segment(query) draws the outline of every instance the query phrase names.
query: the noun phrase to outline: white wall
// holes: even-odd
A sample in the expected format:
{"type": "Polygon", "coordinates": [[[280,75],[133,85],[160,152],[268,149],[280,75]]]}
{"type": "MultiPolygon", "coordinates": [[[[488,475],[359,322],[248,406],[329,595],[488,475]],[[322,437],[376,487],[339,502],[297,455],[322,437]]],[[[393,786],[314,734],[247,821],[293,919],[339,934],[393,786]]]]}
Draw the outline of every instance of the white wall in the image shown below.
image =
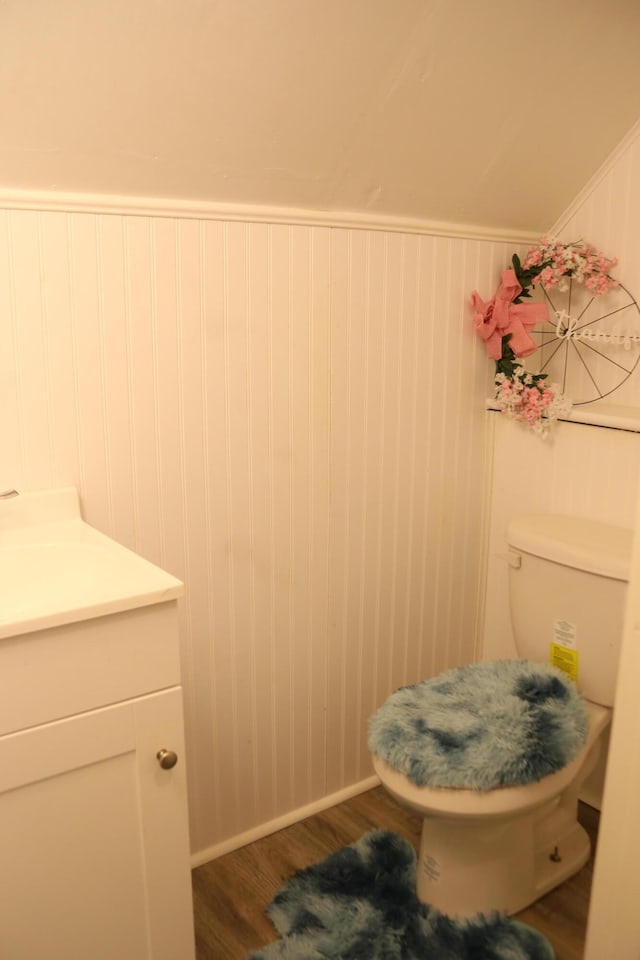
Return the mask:
{"type": "MultiPolygon", "coordinates": [[[[637,801],[640,788],[640,743],[637,733],[638,700],[637,689],[640,672],[640,537],[636,534],[632,557],[631,572],[620,665],[603,812],[601,817],[584,956],[586,960],[635,960],[640,954],[640,915],[638,911],[638,897],[640,890],[637,865],[640,854],[640,834],[637,828],[637,801]]],[[[636,532],[640,527],[640,498],[639,494],[636,515],[636,532]]]]}
{"type": "MultiPolygon", "coordinates": [[[[633,527],[640,466],[640,434],[575,423],[560,423],[549,441],[543,442],[517,425],[506,421],[497,413],[487,414],[495,435],[488,526],[488,568],[483,657],[512,656],[514,651],[506,599],[506,569],[498,555],[505,550],[504,532],[508,519],[518,512],[564,512],[633,527]]],[[[640,126],[637,125],[552,231],[567,241],[582,239],[592,242],[610,256],[619,257],[615,274],[636,300],[640,300],[640,126]]],[[[626,406],[630,421],[640,419],[640,368],[636,370],[620,389],[606,398],[606,407],[613,404],[626,406]]],[[[602,406],[602,401],[582,408],[584,413],[602,406]]]]}
{"type": "MultiPolygon", "coordinates": [[[[481,655],[486,659],[516,656],[508,610],[507,567],[502,555],[506,552],[505,530],[509,518],[520,512],[550,512],[589,517],[634,529],[640,472],[640,433],[636,432],[640,419],[640,369],[636,369],[621,388],[601,402],[581,408],[583,413],[615,404],[623,406],[617,412],[627,419],[630,430],[619,430],[571,422],[558,423],[551,438],[544,442],[496,412],[487,414],[493,441],[487,528],[487,584],[481,655]]],[[[567,241],[583,238],[610,255],[619,257],[615,274],[636,300],[640,300],[640,128],[634,129],[554,230],[567,241]]],[[[584,798],[599,806],[604,762],[586,787],[584,798]]]]}
{"type": "MultiPolygon", "coordinates": [[[[34,489],[65,484],[78,485],[86,517],[92,524],[184,579],[188,589],[181,615],[193,850],[208,856],[365,780],[371,772],[365,745],[365,719],[392,688],[474,658],[484,480],[485,416],[482,400],[490,385],[491,367],[471,332],[467,296],[472,287],[489,297],[514,249],[513,243],[331,228],[137,216],[7,210],[0,213],[0,310],[5,338],[0,356],[0,488],[34,489]]],[[[502,439],[493,464],[505,464],[493,485],[495,511],[485,527],[496,537],[507,505],[583,511],[622,523],[631,517],[640,436],[564,423],[549,447],[490,413],[502,439]]],[[[640,285],[640,149],[634,136],[577,204],[564,231],[567,238],[582,235],[620,258],[619,276],[637,297],[640,285]]],[[[484,653],[498,654],[510,640],[491,626],[505,615],[504,595],[493,589],[490,575],[484,653]]],[[[625,386],[627,403],[639,403],[636,379],[625,386]]]]}
{"type": "MultiPolygon", "coordinates": [[[[640,510],[636,447],[640,445],[640,436],[636,435],[632,462],[620,462],[620,471],[630,473],[630,484],[635,483],[638,496],[635,518],[636,537],[618,683],[618,693],[612,727],[610,756],[595,871],[585,953],[587,960],[636,960],[640,946],[640,926],[638,922],[638,868],[637,798],[640,779],[637,744],[638,662],[638,637],[640,598],[640,545],[639,534],[640,510]]],[[[590,236],[620,257],[619,275],[638,301],[640,297],[640,130],[632,132],[602,173],[576,202],[559,225],[565,234],[590,236]]],[[[640,407],[640,386],[637,377],[625,387],[624,402],[640,407]]]]}
{"type": "Polygon", "coordinates": [[[484,453],[483,404],[491,371],[471,332],[467,297],[473,286],[488,294],[512,247],[503,243],[295,226],[9,210],[0,213],[0,309],[4,333],[0,361],[0,486],[24,490],[77,484],[87,521],[186,581],[181,626],[193,850],[207,857],[306,806],[366,780],[371,772],[365,741],[365,719],[393,688],[474,657],[484,453]]]}
{"type": "Polygon", "coordinates": [[[493,436],[493,456],[488,534],[486,600],[482,655],[484,659],[516,656],[509,614],[505,531],[508,522],[513,516],[524,513],[558,513],[589,518],[633,529],[635,521],[635,509],[640,471],[640,433],[563,421],[555,426],[553,437],[543,441],[526,429],[496,412],[488,412],[489,427],[493,436]]]}

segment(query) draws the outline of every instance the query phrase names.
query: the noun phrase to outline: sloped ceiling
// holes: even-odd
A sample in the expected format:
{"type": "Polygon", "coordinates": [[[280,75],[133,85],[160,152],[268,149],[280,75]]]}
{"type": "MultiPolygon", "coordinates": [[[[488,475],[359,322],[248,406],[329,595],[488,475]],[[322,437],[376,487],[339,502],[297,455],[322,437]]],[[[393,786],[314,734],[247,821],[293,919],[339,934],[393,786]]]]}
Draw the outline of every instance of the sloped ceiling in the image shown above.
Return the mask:
{"type": "Polygon", "coordinates": [[[541,231],[554,222],[640,115],[640,0],[545,0],[519,5],[511,0],[121,0],[0,0],[0,188],[130,195],[195,201],[295,207],[313,211],[347,211],[541,231]]]}

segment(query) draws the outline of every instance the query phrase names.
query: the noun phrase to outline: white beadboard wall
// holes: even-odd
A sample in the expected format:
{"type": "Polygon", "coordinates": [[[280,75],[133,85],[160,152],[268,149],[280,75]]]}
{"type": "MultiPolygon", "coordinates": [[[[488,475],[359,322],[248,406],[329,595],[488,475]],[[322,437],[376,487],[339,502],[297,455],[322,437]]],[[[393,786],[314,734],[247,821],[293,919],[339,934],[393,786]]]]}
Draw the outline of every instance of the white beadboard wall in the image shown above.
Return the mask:
{"type": "MultiPolygon", "coordinates": [[[[544,442],[495,413],[488,413],[488,422],[494,437],[488,544],[486,607],[482,651],[484,658],[515,655],[508,611],[506,564],[499,556],[506,550],[505,529],[509,518],[519,512],[560,512],[599,520],[633,528],[640,471],[640,433],[574,423],[560,423],[549,441],[544,442]]],[[[640,300],[640,128],[638,124],[552,231],[568,241],[583,238],[619,260],[615,274],[636,300],[640,300]]],[[[637,420],[640,413],[640,368],[615,392],[606,399],[607,404],[622,405],[637,420]]]]}
{"type": "MultiPolygon", "coordinates": [[[[620,262],[613,273],[640,305],[640,122],[631,131],[602,169],[555,226],[553,231],[567,241],[583,238],[593,243],[609,256],[617,257],[620,262]]],[[[640,407],[640,365],[625,383],[606,399],[611,403],[640,407]]],[[[636,326],[630,331],[637,335],[640,331],[640,315],[631,310],[631,314],[625,312],[619,324],[621,331],[630,323],[636,326]]],[[[615,358],[627,364],[629,358],[623,354],[615,358]]]]}
{"type": "Polygon", "coordinates": [[[36,489],[77,485],[88,522],[186,581],[181,623],[192,846],[196,860],[207,858],[367,782],[372,772],[366,748],[366,719],[392,689],[475,657],[485,454],[483,397],[490,381],[489,367],[471,331],[468,293],[475,286],[488,297],[512,247],[499,242],[329,228],[102,214],[0,210],[0,310],[4,334],[0,362],[0,488],[36,489]]]}
{"type": "Polygon", "coordinates": [[[555,427],[553,439],[542,441],[531,432],[496,412],[488,412],[489,430],[493,437],[492,495],[488,533],[486,605],[484,623],[483,660],[517,656],[509,616],[506,526],[511,518],[522,513],[556,513],[588,518],[633,529],[640,474],[640,433],[571,422],[558,423],[555,427]]]}

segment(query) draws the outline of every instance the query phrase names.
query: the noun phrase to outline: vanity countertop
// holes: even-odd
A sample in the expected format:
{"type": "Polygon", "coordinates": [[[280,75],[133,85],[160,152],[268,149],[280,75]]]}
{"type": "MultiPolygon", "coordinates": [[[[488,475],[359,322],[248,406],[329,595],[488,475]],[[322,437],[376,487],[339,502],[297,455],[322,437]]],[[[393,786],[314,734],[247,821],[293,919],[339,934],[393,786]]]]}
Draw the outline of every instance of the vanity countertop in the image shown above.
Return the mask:
{"type": "Polygon", "coordinates": [[[74,487],[19,495],[0,502],[0,639],[133,609],[174,599],[183,594],[183,584],[174,577],[93,528],[82,519],[78,494],[74,487]]]}

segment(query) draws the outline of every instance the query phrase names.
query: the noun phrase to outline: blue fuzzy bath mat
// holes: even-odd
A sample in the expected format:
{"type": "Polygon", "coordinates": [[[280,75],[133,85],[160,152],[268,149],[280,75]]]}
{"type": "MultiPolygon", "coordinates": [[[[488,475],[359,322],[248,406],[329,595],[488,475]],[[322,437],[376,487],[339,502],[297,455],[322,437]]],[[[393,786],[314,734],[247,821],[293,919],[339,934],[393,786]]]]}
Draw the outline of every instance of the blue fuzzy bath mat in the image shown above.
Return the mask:
{"type": "Polygon", "coordinates": [[[471,665],[447,671],[434,678],[397,690],[371,718],[369,729],[369,748],[389,766],[403,773],[417,786],[487,790],[533,782],[559,770],[574,758],[586,740],[588,725],[586,708],[571,679],[554,667],[525,660],[503,660],[471,665]]]}
{"type": "Polygon", "coordinates": [[[251,953],[248,960],[554,960],[554,952],[546,938],[532,928],[506,917],[479,917],[457,922],[420,903],[415,892],[416,856],[413,847],[399,835],[381,830],[367,834],[358,842],[343,848],[319,863],[297,873],[276,896],[268,908],[268,913],[281,939],[260,950],[251,953]]]}

